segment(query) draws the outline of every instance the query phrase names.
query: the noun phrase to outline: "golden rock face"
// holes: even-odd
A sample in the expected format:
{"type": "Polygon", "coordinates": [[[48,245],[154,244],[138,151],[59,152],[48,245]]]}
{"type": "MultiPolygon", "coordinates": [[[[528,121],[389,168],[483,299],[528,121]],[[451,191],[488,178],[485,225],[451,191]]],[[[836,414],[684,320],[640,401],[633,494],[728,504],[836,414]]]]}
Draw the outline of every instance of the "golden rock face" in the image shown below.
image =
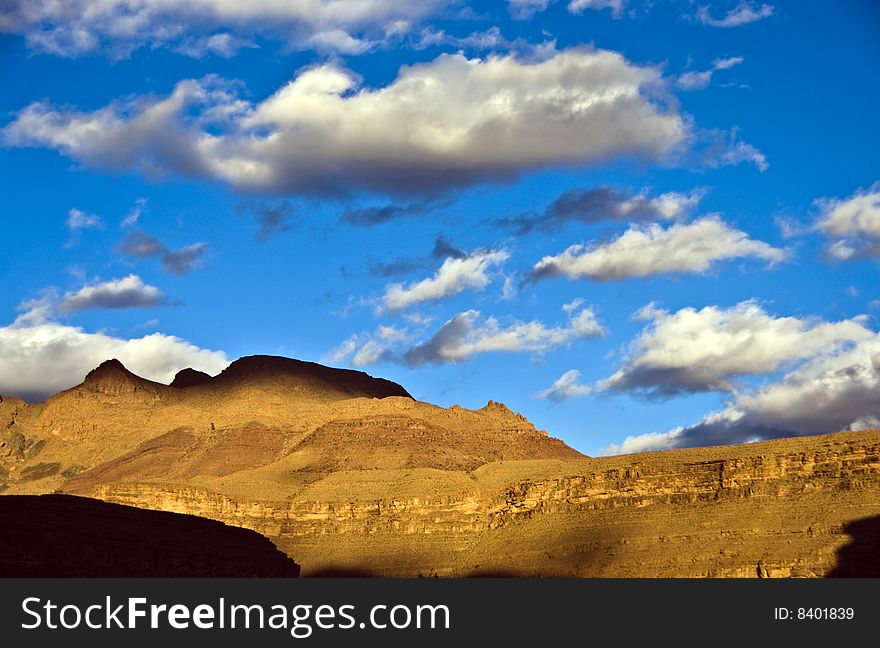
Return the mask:
{"type": "Polygon", "coordinates": [[[499,574],[542,576],[779,576],[877,575],[880,550],[872,545],[880,522],[880,430],[778,440],[739,446],[670,451],[594,459],[583,456],[502,405],[491,401],[482,410],[446,409],[416,401],[399,385],[363,374],[278,358],[258,356],[239,360],[216,378],[185,371],[170,387],[141,379],[117,363],[104,363],[80,385],[34,406],[6,396],[0,404],[0,486],[7,493],[71,493],[139,507],[198,515],[261,532],[302,565],[302,575],[357,573],[393,576],[453,576],[499,574]]]}

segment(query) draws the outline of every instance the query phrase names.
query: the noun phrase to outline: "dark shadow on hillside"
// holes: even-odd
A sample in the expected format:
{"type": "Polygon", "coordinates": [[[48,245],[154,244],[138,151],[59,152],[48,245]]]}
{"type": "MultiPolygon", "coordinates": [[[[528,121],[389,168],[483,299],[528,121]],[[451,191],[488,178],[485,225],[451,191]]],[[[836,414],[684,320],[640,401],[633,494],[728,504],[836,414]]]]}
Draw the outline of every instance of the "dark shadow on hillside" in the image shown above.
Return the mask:
{"type": "Polygon", "coordinates": [[[271,541],[255,532],[195,516],[123,506],[94,499],[65,495],[0,495],[0,577],[111,577],[297,577],[300,566],[277,549],[271,541]]]}
{"type": "Polygon", "coordinates": [[[843,530],[851,537],[851,541],[837,550],[837,566],[825,576],[830,577],[880,577],[880,516],[855,520],[844,525],[843,530]]]}
{"type": "Polygon", "coordinates": [[[355,568],[327,568],[310,572],[304,575],[308,578],[379,578],[382,576],[366,570],[355,568]]]}

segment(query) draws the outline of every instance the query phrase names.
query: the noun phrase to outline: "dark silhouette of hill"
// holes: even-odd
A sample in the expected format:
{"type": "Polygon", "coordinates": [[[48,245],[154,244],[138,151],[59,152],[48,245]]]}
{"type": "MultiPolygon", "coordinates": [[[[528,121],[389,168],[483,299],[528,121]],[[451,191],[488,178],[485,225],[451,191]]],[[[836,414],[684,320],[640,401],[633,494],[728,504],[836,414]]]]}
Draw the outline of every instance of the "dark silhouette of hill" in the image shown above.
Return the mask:
{"type": "Polygon", "coordinates": [[[276,548],[272,542],[256,532],[195,516],[142,509],[68,495],[7,495],[0,498],[0,577],[297,577],[300,566],[276,548]]]}
{"type": "Polygon", "coordinates": [[[852,521],[845,524],[842,529],[851,537],[851,541],[837,550],[837,566],[828,573],[826,577],[869,577],[876,578],[880,577],[880,516],[873,516],[852,521]]]}
{"type": "Polygon", "coordinates": [[[261,380],[294,381],[303,385],[308,385],[316,391],[338,392],[348,397],[360,397],[383,398],[394,396],[412,398],[410,394],[400,385],[389,380],[373,377],[361,371],[333,368],[315,363],[277,356],[255,355],[242,357],[231,364],[217,376],[201,384],[216,387],[256,382],[261,380]]]}
{"type": "Polygon", "coordinates": [[[204,372],[189,368],[185,368],[177,373],[170,384],[171,387],[178,388],[184,388],[202,384],[212,381],[212,376],[204,372]]]}

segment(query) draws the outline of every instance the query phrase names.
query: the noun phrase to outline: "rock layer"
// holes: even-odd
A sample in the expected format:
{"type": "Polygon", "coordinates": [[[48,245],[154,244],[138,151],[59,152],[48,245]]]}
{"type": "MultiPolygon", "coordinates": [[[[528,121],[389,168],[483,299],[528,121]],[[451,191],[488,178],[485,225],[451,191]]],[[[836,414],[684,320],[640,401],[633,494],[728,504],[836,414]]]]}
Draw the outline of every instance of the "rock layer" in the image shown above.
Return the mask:
{"type": "Polygon", "coordinates": [[[273,501],[229,496],[199,488],[137,483],[98,486],[93,494],[109,501],[190,513],[257,530],[302,559],[306,572],[359,568],[383,575],[467,575],[487,570],[523,575],[604,576],[775,576],[870,575],[880,559],[880,546],[866,547],[865,520],[880,519],[880,431],[767,442],[743,447],[666,452],[547,465],[538,462],[511,462],[507,466],[488,465],[474,472],[475,486],[447,496],[383,497],[380,489],[363,498],[356,476],[350,476],[351,492],[316,497],[273,501]],[[861,560],[841,567],[838,557],[854,539],[862,542],[861,560]],[[850,536],[851,529],[862,529],[861,540],[850,536]]]}

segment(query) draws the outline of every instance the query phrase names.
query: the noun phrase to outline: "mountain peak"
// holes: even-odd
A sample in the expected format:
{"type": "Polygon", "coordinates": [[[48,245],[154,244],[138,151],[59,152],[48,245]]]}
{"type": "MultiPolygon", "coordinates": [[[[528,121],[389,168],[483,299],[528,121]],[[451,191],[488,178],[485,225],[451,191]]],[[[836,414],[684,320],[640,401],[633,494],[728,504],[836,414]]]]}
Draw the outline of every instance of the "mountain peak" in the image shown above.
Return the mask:
{"type": "Polygon", "coordinates": [[[332,368],[320,364],[278,356],[260,355],[244,356],[233,362],[210,382],[220,385],[238,384],[266,380],[289,383],[299,389],[330,397],[363,397],[382,398],[392,396],[413,398],[401,385],[388,380],[374,377],[360,371],[332,368]]]}
{"type": "Polygon", "coordinates": [[[126,368],[119,360],[114,358],[105,361],[87,374],[81,386],[93,391],[109,394],[133,393],[146,388],[164,386],[136,375],[126,368]]]}
{"type": "Polygon", "coordinates": [[[103,362],[87,374],[84,380],[85,384],[110,377],[129,378],[136,378],[135,374],[131,373],[118,359],[113,358],[103,362]]]}
{"type": "Polygon", "coordinates": [[[185,368],[178,372],[170,384],[171,387],[178,388],[185,388],[206,383],[212,381],[212,376],[204,372],[191,368],[185,368]]]}

